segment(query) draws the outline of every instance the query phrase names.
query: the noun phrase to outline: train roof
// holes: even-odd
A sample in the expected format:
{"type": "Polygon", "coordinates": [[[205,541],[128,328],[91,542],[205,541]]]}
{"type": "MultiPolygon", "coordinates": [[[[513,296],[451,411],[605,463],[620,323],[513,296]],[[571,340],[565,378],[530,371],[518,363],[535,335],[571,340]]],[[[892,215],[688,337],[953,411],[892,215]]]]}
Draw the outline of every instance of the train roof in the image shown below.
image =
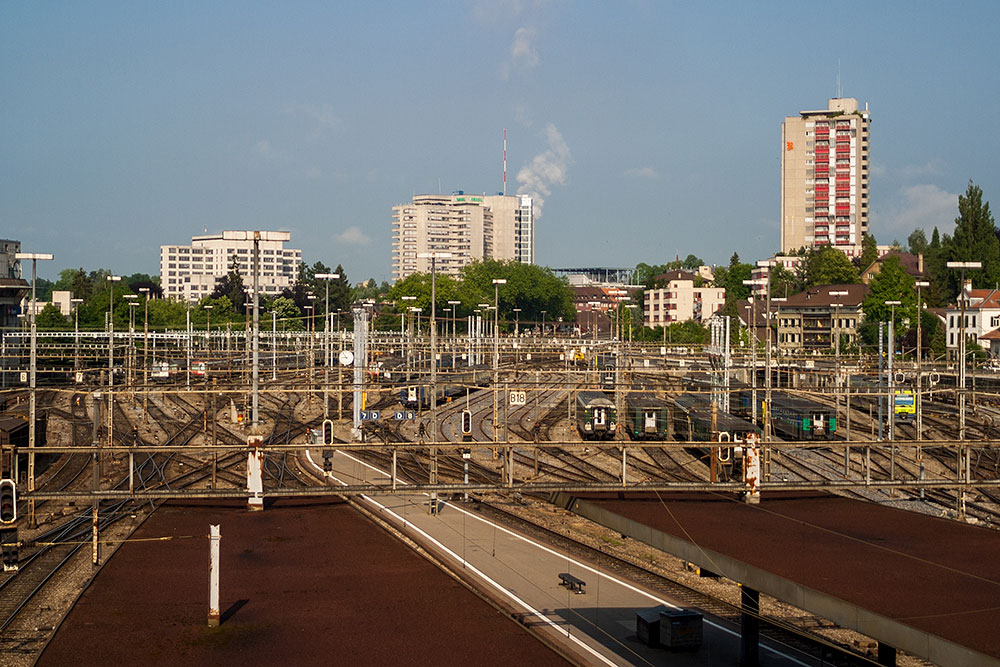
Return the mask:
{"type": "Polygon", "coordinates": [[[626,404],[630,407],[666,407],[668,404],[668,400],[651,392],[637,392],[628,394],[626,398],[626,404]]]}
{"type": "Polygon", "coordinates": [[[592,403],[604,407],[614,407],[614,401],[607,396],[603,391],[589,390],[578,392],[576,402],[583,404],[588,404],[592,403]]]}

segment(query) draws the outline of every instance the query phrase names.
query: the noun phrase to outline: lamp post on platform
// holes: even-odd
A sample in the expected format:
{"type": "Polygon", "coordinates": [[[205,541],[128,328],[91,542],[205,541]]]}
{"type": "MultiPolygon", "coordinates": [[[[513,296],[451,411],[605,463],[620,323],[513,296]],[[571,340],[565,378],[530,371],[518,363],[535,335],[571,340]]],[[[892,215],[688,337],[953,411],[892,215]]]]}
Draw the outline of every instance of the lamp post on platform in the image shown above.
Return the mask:
{"type": "MultiPolygon", "coordinates": [[[[53,260],[54,256],[49,253],[15,253],[15,260],[32,260],[32,288],[30,310],[30,355],[29,378],[29,423],[28,490],[30,494],[34,489],[34,469],[35,465],[34,450],[36,443],[36,385],[37,363],[37,327],[36,322],[37,312],[36,289],[37,261],[44,261],[53,260]]],[[[29,502],[29,512],[31,525],[35,526],[35,502],[32,498],[29,502]]],[[[17,472],[17,455],[12,463],[16,484],[17,472]]]]}
{"type": "Polygon", "coordinates": [[[331,280],[340,280],[340,274],[336,273],[318,273],[313,277],[325,281],[324,331],[324,420],[329,419],[329,398],[328,394],[329,374],[329,367],[331,359],[330,340],[329,286],[331,280]]]}
{"type": "MultiPolygon", "coordinates": [[[[982,263],[978,261],[970,261],[968,262],[947,262],[947,268],[957,268],[961,270],[960,289],[959,295],[960,299],[959,382],[959,441],[965,441],[965,420],[966,358],[966,335],[965,331],[966,325],[965,319],[966,303],[968,299],[968,294],[965,283],[965,269],[982,269],[982,263]]],[[[965,448],[960,445],[959,450],[959,458],[957,468],[959,480],[963,478],[963,465],[962,460],[966,455],[965,448]]],[[[964,517],[965,506],[965,492],[963,488],[958,495],[958,509],[964,517]]],[[[966,467],[969,462],[966,458],[966,467]]]]}
{"type": "Polygon", "coordinates": [[[890,317],[888,331],[888,372],[889,380],[888,384],[887,409],[889,419],[888,438],[891,443],[894,439],[895,405],[895,383],[893,370],[894,350],[894,310],[896,306],[901,305],[901,301],[897,300],[887,300],[883,303],[890,306],[890,317]]]}
{"type": "Polygon", "coordinates": [[[835,308],[835,327],[830,328],[832,333],[835,330],[833,341],[835,353],[836,393],[835,391],[835,418],[839,425],[839,418],[840,396],[842,384],[842,378],[840,366],[841,326],[840,312],[841,298],[850,294],[847,290],[835,290],[828,293],[831,297],[836,297],[835,308]]]}
{"type": "Polygon", "coordinates": [[[147,406],[149,375],[148,350],[148,312],[150,287],[141,287],[137,289],[143,295],[144,303],[144,346],[143,363],[144,367],[143,382],[144,414],[147,406]]]}
{"type": "Polygon", "coordinates": [[[74,371],[78,373],[80,368],[79,349],[79,305],[85,301],[81,298],[73,298],[70,300],[73,307],[74,317],[74,371]]]}
{"type": "Polygon", "coordinates": [[[453,340],[457,340],[457,334],[456,325],[458,313],[458,307],[462,302],[459,300],[449,300],[448,303],[453,309],[454,317],[452,321],[452,336],[453,340]]]}
{"type": "MultiPolygon", "coordinates": [[[[449,252],[419,252],[417,258],[431,259],[431,273],[432,281],[430,327],[430,374],[431,392],[430,403],[432,431],[432,440],[438,439],[437,428],[436,403],[436,384],[437,356],[436,349],[437,345],[436,300],[436,264],[438,259],[450,259],[453,254],[449,252]]],[[[431,484],[436,484],[438,472],[437,467],[437,456],[436,447],[431,448],[431,466],[429,480],[431,484]]],[[[431,514],[437,514],[437,494],[432,492],[431,503],[431,514]]]]}

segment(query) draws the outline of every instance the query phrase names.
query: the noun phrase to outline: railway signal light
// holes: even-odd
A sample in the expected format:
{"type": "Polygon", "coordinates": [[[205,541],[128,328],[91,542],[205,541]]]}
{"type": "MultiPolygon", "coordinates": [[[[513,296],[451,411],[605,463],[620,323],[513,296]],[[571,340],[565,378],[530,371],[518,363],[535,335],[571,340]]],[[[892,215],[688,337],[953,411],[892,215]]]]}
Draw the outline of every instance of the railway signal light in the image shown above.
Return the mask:
{"type": "Polygon", "coordinates": [[[1,558],[4,572],[17,571],[19,560],[18,541],[18,533],[16,528],[5,528],[0,531],[0,557],[1,558]]]}
{"type": "Polygon", "coordinates": [[[2,479],[0,482],[0,524],[8,525],[16,523],[17,518],[16,493],[16,485],[13,479],[2,479]]]}
{"type": "Polygon", "coordinates": [[[472,436],[472,413],[468,410],[464,410],[462,413],[462,432],[463,436],[472,436]]]}
{"type": "Polygon", "coordinates": [[[323,468],[324,472],[328,473],[332,473],[332,458],[335,451],[328,449],[322,450],[323,462],[323,468]]]}
{"type": "Polygon", "coordinates": [[[327,445],[333,444],[334,440],[334,425],[332,420],[326,419],[322,424],[322,438],[323,436],[322,444],[327,445]]]}

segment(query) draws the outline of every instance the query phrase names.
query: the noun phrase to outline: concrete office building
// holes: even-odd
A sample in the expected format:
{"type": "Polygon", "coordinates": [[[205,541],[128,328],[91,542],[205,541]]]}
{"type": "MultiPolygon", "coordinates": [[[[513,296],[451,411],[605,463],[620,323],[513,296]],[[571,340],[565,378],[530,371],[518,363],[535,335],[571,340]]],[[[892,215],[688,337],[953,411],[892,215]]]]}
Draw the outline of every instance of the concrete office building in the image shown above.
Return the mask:
{"type": "MultiPolygon", "coordinates": [[[[17,316],[21,313],[20,304],[25,296],[30,294],[31,284],[22,277],[21,261],[14,256],[21,251],[20,242],[15,240],[0,239],[0,328],[16,328],[21,324],[17,316]]],[[[30,278],[31,269],[29,260],[28,273],[30,278]]]]}
{"type": "Polygon", "coordinates": [[[801,111],[798,116],[787,117],[782,124],[781,175],[781,252],[788,253],[803,247],[833,246],[851,257],[861,254],[863,237],[868,233],[869,202],[870,146],[869,136],[870,118],[868,109],[859,110],[857,100],[852,98],[834,98],[829,100],[828,109],[801,111]]]}
{"type": "MultiPolygon", "coordinates": [[[[234,240],[225,238],[227,233],[193,236],[191,245],[161,245],[160,274],[164,297],[194,302],[212,293],[218,281],[227,275],[235,257],[239,262],[239,269],[244,285],[248,288],[252,285],[253,253],[253,240],[234,240]]],[[[260,252],[259,283],[261,294],[277,295],[294,283],[301,260],[301,249],[285,249],[283,240],[263,240],[259,242],[260,252]]],[[[283,234],[286,241],[289,233],[268,232],[272,236],[283,234]]]]}
{"type": "Polygon", "coordinates": [[[436,260],[437,271],[443,274],[457,275],[465,265],[475,260],[492,259],[534,263],[534,232],[532,198],[519,195],[469,195],[460,192],[450,195],[416,195],[410,203],[393,206],[393,242],[392,261],[394,282],[416,273],[425,273],[431,270],[431,260],[418,256],[423,253],[435,252],[450,253],[451,257],[436,260]]]}

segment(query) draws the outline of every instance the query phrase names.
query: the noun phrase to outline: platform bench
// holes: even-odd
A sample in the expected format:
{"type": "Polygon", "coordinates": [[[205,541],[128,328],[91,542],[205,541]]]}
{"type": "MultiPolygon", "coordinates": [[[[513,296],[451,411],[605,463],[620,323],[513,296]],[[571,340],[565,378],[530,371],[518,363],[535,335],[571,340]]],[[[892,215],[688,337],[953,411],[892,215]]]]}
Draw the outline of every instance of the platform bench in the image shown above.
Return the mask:
{"type": "Polygon", "coordinates": [[[586,582],[569,573],[559,573],[560,585],[565,586],[570,590],[574,591],[578,594],[585,594],[584,586],[586,586],[586,582]]]}

